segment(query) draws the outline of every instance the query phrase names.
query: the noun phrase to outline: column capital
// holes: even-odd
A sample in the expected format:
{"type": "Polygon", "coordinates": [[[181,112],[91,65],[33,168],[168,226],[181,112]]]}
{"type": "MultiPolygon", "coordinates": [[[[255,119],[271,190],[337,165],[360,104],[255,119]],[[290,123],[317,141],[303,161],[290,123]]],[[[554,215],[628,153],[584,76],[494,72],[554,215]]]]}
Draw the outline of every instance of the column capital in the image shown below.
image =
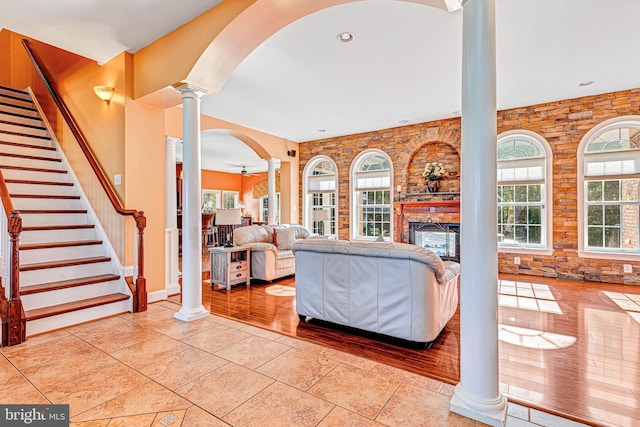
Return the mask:
{"type": "Polygon", "coordinates": [[[187,82],[180,82],[173,85],[174,89],[181,93],[184,97],[190,95],[194,95],[199,98],[208,92],[206,90],[187,82]]]}
{"type": "Polygon", "coordinates": [[[166,136],[165,137],[165,142],[167,145],[174,146],[179,142],[181,141],[181,139],[176,137],[166,136]]]}

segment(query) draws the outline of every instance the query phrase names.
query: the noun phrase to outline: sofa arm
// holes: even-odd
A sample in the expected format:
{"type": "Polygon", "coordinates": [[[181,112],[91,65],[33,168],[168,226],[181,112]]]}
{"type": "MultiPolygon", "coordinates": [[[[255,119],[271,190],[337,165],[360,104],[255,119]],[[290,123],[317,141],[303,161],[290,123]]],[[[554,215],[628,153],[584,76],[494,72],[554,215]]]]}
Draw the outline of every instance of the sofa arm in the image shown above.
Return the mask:
{"type": "Polygon", "coordinates": [[[438,282],[441,284],[446,283],[453,279],[460,274],[460,264],[456,262],[450,261],[444,261],[445,269],[445,273],[442,277],[441,281],[438,282]]]}

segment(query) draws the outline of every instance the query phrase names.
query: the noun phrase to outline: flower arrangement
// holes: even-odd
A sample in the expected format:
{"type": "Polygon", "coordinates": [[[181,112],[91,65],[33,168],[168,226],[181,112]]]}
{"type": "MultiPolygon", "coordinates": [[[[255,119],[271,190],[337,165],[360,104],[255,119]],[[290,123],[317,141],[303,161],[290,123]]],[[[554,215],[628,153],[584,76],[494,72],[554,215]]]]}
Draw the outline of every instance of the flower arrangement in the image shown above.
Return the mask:
{"type": "Polygon", "coordinates": [[[445,172],[442,163],[435,161],[426,164],[423,174],[424,179],[431,181],[436,181],[444,178],[444,174],[445,172]]]}

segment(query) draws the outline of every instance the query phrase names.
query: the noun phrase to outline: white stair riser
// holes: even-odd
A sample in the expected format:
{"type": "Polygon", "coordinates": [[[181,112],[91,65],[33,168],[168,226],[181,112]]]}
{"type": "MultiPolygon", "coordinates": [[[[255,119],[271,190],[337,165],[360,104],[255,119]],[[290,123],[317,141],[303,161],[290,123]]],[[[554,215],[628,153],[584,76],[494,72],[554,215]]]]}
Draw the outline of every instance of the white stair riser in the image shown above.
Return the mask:
{"type": "MultiPolygon", "coordinates": [[[[45,269],[20,272],[20,285],[23,286],[67,280],[106,274],[116,274],[112,270],[109,262],[96,263],[73,266],[45,269]]],[[[50,304],[58,304],[54,301],[50,301],[50,304]]]]}
{"type": "Polygon", "coordinates": [[[25,209],[31,210],[34,209],[69,209],[74,210],[83,208],[81,201],[78,199],[53,199],[31,198],[14,198],[12,199],[14,207],[18,210],[25,209]]]}
{"type": "Polygon", "coordinates": [[[94,245],[88,245],[68,247],[58,248],[49,248],[22,250],[20,252],[20,264],[26,264],[44,262],[61,261],[71,259],[91,257],[104,256],[105,252],[101,244],[94,245]]]}
{"type": "Polygon", "coordinates": [[[131,311],[131,300],[125,300],[119,302],[64,314],[28,322],[26,328],[26,334],[28,337],[45,332],[70,326],[86,322],[131,311]]]}
{"type": "Polygon", "coordinates": [[[38,117],[38,111],[27,110],[22,108],[14,107],[19,103],[13,103],[8,100],[4,99],[0,99],[0,102],[7,104],[11,104],[10,106],[4,105],[0,105],[0,109],[3,111],[20,114],[29,116],[38,117]]]}
{"type": "MultiPolygon", "coordinates": [[[[62,182],[68,182],[70,178],[68,173],[40,172],[42,171],[28,171],[16,169],[2,169],[2,173],[5,179],[26,179],[47,181],[62,182]]],[[[0,164],[2,164],[1,160],[0,164]]]]}
{"type": "Polygon", "coordinates": [[[50,306],[52,301],[55,301],[57,305],[100,296],[119,292],[120,288],[119,279],[112,281],[80,286],[20,296],[25,310],[30,310],[50,306]]]}
{"type": "Polygon", "coordinates": [[[6,183],[10,194],[33,194],[53,196],[59,195],[70,196],[76,196],[78,193],[74,186],[60,185],[32,184],[33,183],[6,183]]]}
{"type": "MultiPolygon", "coordinates": [[[[6,114],[2,111],[0,111],[0,120],[16,123],[34,126],[43,126],[43,122],[39,119],[35,120],[31,118],[23,117],[18,116],[10,114],[6,114]]],[[[21,116],[29,116],[28,114],[21,114],[21,116]]]]}
{"type": "Polygon", "coordinates": [[[47,136],[47,132],[46,129],[38,129],[27,126],[23,126],[20,124],[13,124],[14,121],[11,119],[7,120],[3,118],[2,120],[10,121],[13,123],[0,123],[0,130],[3,130],[13,132],[21,133],[34,136],[47,136]]]}
{"type": "Polygon", "coordinates": [[[4,156],[0,156],[0,164],[5,165],[25,167],[48,169],[59,170],[65,170],[61,162],[47,160],[31,159],[16,157],[4,156]]]}
{"type": "MultiPolygon", "coordinates": [[[[18,145],[4,144],[0,144],[0,152],[5,153],[16,154],[29,155],[50,158],[59,158],[57,151],[48,149],[50,147],[40,144],[35,147],[43,147],[41,148],[25,147],[18,145]]],[[[2,139],[0,136],[0,140],[2,139]]]]}
{"type": "Polygon", "coordinates": [[[90,228],[84,229],[51,230],[23,231],[20,235],[20,244],[52,243],[57,242],[65,242],[96,239],[96,235],[95,228],[90,228]]]}
{"type": "Polygon", "coordinates": [[[7,142],[11,142],[32,145],[47,147],[51,147],[53,143],[50,139],[36,138],[0,133],[0,139],[7,142]]]}
{"type": "Polygon", "coordinates": [[[64,225],[85,224],[89,224],[89,217],[86,213],[68,214],[69,213],[61,214],[28,214],[22,213],[23,226],[55,225],[64,225]]]}

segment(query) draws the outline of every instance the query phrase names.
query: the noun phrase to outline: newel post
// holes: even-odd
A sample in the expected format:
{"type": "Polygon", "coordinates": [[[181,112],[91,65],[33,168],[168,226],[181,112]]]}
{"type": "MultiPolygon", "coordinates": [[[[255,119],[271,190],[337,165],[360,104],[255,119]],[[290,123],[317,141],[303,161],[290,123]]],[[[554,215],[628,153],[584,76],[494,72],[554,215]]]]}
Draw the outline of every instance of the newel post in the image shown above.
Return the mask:
{"type": "Polygon", "coordinates": [[[22,219],[18,211],[12,211],[9,218],[8,230],[10,237],[11,252],[10,261],[10,297],[8,303],[8,345],[10,346],[19,344],[26,340],[26,329],[22,319],[23,308],[20,297],[19,282],[19,240],[22,229],[22,219]]]}
{"type": "Polygon", "coordinates": [[[147,307],[147,299],[146,280],[144,276],[144,230],[146,226],[146,218],[143,211],[139,211],[136,217],[136,225],[138,232],[138,274],[136,280],[136,298],[134,302],[134,312],[139,312],[146,311],[147,307]]]}

